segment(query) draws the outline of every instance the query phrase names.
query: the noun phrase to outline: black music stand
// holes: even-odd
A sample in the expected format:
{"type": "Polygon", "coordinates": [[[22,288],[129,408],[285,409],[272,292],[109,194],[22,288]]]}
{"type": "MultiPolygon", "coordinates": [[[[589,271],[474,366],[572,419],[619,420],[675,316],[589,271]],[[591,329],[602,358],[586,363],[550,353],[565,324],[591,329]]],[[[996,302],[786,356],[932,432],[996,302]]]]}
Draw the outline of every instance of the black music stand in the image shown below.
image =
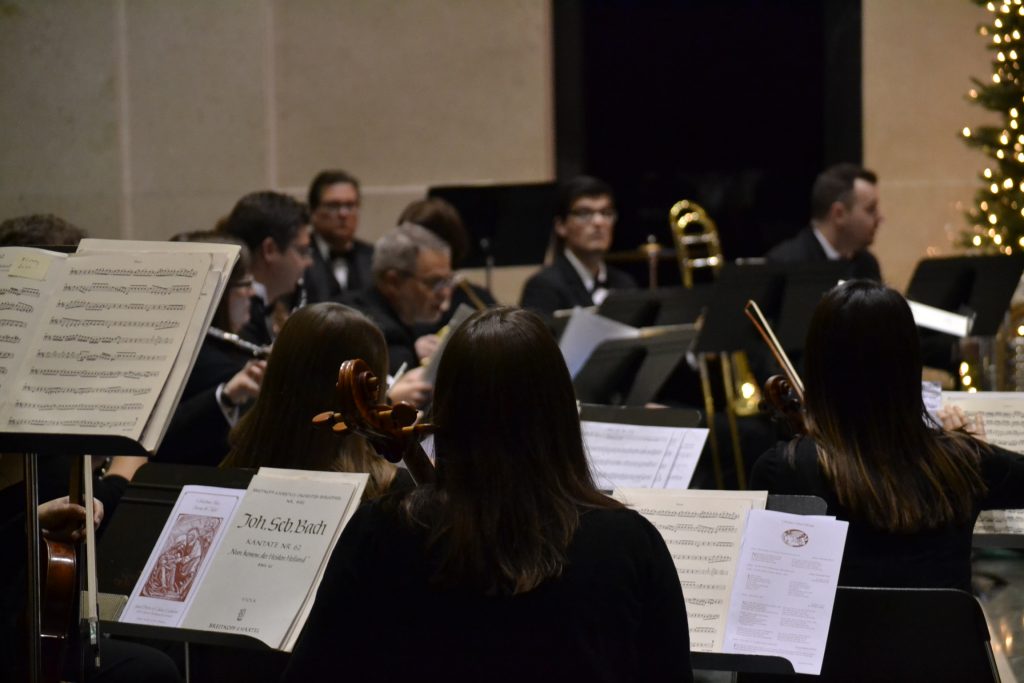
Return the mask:
{"type": "Polygon", "coordinates": [[[796,355],[802,353],[808,329],[815,310],[823,295],[838,284],[848,267],[848,263],[841,261],[829,261],[820,263],[803,264],[787,269],[784,288],[776,328],[776,332],[780,343],[787,352],[796,355]]]}
{"type": "Polygon", "coordinates": [[[653,426],[662,426],[682,428],[695,428],[700,426],[702,419],[699,411],[687,409],[655,409],[631,406],[617,406],[599,405],[583,403],[580,407],[580,419],[586,421],[653,426]]]}
{"type": "Polygon", "coordinates": [[[621,404],[639,406],[653,401],[667,380],[682,363],[696,336],[696,327],[689,325],[669,328],[636,338],[608,340],[597,347],[573,381],[578,399],[586,403],[603,404],[621,404]]]}
{"type": "Polygon", "coordinates": [[[700,293],[710,292],[710,287],[699,289],[687,289],[679,286],[659,288],[654,290],[642,289],[611,290],[605,300],[598,306],[597,313],[604,317],[636,327],[645,327],[676,324],[691,324],[697,319],[706,303],[706,297],[701,298],[700,293]],[[674,312],[689,304],[688,313],[674,312]],[[666,315],[673,319],[665,320],[666,315]]]}
{"type": "Polygon", "coordinates": [[[717,487],[724,488],[721,453],[714,425],[714,401],[708,361],[716,358],[719,362],[725,401],[725,411],[730,431],[738,488],[745,488],[745,468],[735,407],[734,373],[732,357],[735,352],[752,352],[756,358],[763,347],[755,328],[745,316],[744,309],[748,300],[756,300],[765,315],[771,318],[778,311],[783,284],[782,269],[776,265],[748,265],[726,264],[713,286],[704,322],[697,339],[694,350],[698,357],[717,487]]]}

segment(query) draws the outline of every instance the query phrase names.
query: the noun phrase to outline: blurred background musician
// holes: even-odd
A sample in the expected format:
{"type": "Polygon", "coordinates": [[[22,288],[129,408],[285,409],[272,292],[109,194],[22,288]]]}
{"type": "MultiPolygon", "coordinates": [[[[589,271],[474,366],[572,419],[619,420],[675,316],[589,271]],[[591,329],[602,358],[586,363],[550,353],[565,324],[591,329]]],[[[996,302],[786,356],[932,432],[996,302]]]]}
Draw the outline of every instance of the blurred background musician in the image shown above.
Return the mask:
{"type": "MultiPolygon", "coordinates": [[[[805,355],[805,408],[809,435],[771,449],[755,463],[750,486],[777,494],[812,494],[825,499],[829,514],[850,522],[839,584],[857,586],[943,587],[970,590],[972,530],[980,509],[1024,507],[1024,461],[1019,455],[985,444],[964,432],[941,428],[926,414],[922,398],[920,357],[917,330],[908,305],[899,293],[873,282],[858,279],[831,290],[817,307],[808,333],[805,355]]],[[[955,415],[946,417],[946,427],[959,427],[963,422],[955,415]]]]}
{"type": "Polygon", "coordinates": [[[498,308],[479,312],[453,333],[440,362],[434,408],[437,481],[363,506],[343,531],[285,677],[287,681],[319,680],[329,673],[343,670],[355,680],[441,679],[450,681],[599,680],[691,680],[686,612],[678,577],[666,545],[657,530],[640,515],[596,490],[583,447],[572,383],[558,347],[540,317],[518,309],[498,308]]]}
{"type": "Polygon", "coordinates": [[[8,219],[0,223],[0,246],[74,246],[87,236],[84,230],[53,214],[33,214],[8,219]]]}
{"type": "Polygon", "coordinates": [[[521,306],[548,315],[558,310],[599,305],[611,289],[636,288],[636,283],[628,274],[605,264],[604,257],[610,248],[617,214],[612,188],[602,180],[588,176],[578,176],[559,186],[553,236],[554,250],[554,263],[527,279],[522,293],[521,306]]]}
{"type": "MultiPolygon", "coordinates": [[[[405,208],[399,217],[398,224],[411,223],[422,226],[442,239],[450,247],[452,268],[458,270],[469,250],[469,236],[459,212],[452,204],[440,197],[429,197],[414,201],[405,208]]],[[[497,304],[493,294],[487,289],[469,282],[456,273],[456,280],[453,287],[448,307],[437,322],[423,325],[423,332],[436,332],[448,323],[455,311],[462,303],[478,310],[497,304]]]]}
{"type": "MultiPolygon", "coordinates": [[[[407,223],[393,229],[376,241],[373,262],[373,287],[343,298],[343,302],[351,305],[364,313],[381,329],[388,347],[389,364],[388,373],[395,374],[404,366],[413,374],[404,379],[408,382],[422,379],[421,361],[432,356],[440,342],[434,333],[417,334],[417,325],[435,325],[448,305],[452,289],[451,252],[447,243],[424,227],[407,223]]],[[[421,381],[416,397],[406,399],[421,408],[429,397],[429,385],[421,381]]]]}
{"type": "Polygon", "coordinates": [[[373,246],[357,238],[361,199],[359,180],[343,170],[323,170],[311,182],[308,192],[308,204],[313,231],[311,256],[312,261],[302,278],[309,303],[334,300],[344,291],[357,291],[370,286],[372,282],[371,270],[373,246]]]}
{"type": "MultiPolygon", "coordinates": [[[[203,340],[196,361],[156,457],[157,461],[216,466],[228,451],[228,431],[238,420],[242,411],[259,393],[266,361],[254,357],[252,351],[209,333],[203,340]]],[[[230,234],[211,232],[180,233],[170,241],[205,242],[235,244],[241,248],[224,293],[212,320],[212,327],[237,335],[250,320],[251,299],[254,294],[250,255],[245,244],[230,234]]]]}
{"type": "Polygon", "coordinates": [[[255,294],[251,298],[250,319],[239,335],[256,344],[269,345],[277,334],[272,315],[274,305],[277,301],[294,293],[305,269],[312,265],[308,212],[302,203],[287,195],[271,191],[249,193],[239,200],[221,226],[222,230],[245,243],[250,252],[255,294]]]}
{"type": "Polygon", "coordinates": [[[231,434],[231,449],[222,466],[257,468],[263,466],[296,469],[370,473],[364,496],[368,499],[377,497],[393,488],[410,488],[413,484],[408,472],[377,456],[363,437],[353,434],[338,436],[329,429],[312,427],[311,417],[336,405],[335,390],[339,367],[345,361],[357,358],[363,359],[380,379],[386,376],[387,348],[382,335],[375,325],[360,312],[337,303],[325,302],[307,306],[295,312],[284,325],[269,358],[262,390],[251,410],[246,413],[231,434]]]}
{"type": "Polygon", "coordinates": [[[826,260],[842,260],[849,263],[847,278],[863,278],[882,282],[878,261],[868,250],[883,219],[880,209],[876,174],[869,170],[853,164],[844,163],[830,167],[818,175],[812,187],[811,206],[811,224],[803,229],[795,236],[773,247],[765,256],[767,261],[786,265],[819,262],[826,260]]]}

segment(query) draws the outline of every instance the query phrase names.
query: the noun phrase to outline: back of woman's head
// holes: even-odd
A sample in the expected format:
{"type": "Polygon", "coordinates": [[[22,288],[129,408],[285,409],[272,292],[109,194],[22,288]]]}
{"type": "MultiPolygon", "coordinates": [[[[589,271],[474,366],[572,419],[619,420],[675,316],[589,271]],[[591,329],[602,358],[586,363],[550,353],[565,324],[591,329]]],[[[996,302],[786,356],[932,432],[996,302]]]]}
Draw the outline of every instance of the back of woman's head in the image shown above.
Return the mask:
{"type": "Polygon", "coordinates": [[[807,337],[805,355],[805,372],[807,408],[813,422],[823,427],[825,422],[842,432],[854,432],[866,438],[880,429],[883,437],[893,431],[921,425],[924,412],[921,388],[921,363],[917,330],[908,304],[898,292],[871,281],[858,280],[845,283],[829,291],[816,308],[807,337]]]}
{"type": "Polygon", "coordinates": [[[973,498],[982,490],[976,463],[977,447],[966,438],[943,436],[925,413],[922,396],[920,351],[917,330],[908,304],[898,292],[873,282],[860,280],[844,283],[826,294],[815,311],[807,338],[805,357],[805,395],[810,434],[817,440],[825,469],[842,503],[876,527],[892,531],[914,531],[964,519],[971,513],[973,498]]]}
{"type": "Polygon", "coordinates": [[[341,439],[329,430],[314,429],[311,424],[312,416],[336,407],[335,389],[340,363],[355,358],[362,358],[380,379],[386,377],[387,349],[383,336],[376,326],[358,311],[337,303],[320,303],[301,308],[287,320],[274,344],[267,366],[259,397],[232,434],[232,451],[225,464],[231,466],[272,466],[305,469],[336,469],[341,439]]]}
{"type": "Polygon", "coordinates": [[[434,399],[435,444],[438,487],[410,497],[409,511],[432,530],[431,542],[441,541],[443,547],[439,582],[470,586],[489,594],[528,592],[547,579],[562,573],[566,549],[577,527],[581,507],[620,507],[595,488],[583,447],[573,387],[560,350],[542,321],[535,314],[515,308],[496,308],[476,313],[453,333],[440,359],[434,399]]]}

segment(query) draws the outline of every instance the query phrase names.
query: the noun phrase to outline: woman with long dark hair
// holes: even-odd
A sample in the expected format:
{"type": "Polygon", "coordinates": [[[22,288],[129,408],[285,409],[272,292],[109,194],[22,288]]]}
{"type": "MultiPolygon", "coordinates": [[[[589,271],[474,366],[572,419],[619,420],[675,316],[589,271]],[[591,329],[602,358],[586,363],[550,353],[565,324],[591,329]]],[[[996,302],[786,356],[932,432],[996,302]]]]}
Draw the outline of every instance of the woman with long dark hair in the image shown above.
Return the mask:
{"type": "Polygon", "coordinates": [[[364,506],[344,529],[285,678],[292,681],[315,680],[334,670],[356,680],[606,680],[691,680],[685,604],[672,559],[657,530],[639,515],[597,491],[587,464],[571,380],[558,348],[539,316],[519,309],[499,308],[477,313],[454,332],[439,363],[434,409],[437,482],[364,506]]]}
{"type": "Polygon", "coordinates": [[[1024,506],[1024,464],[1018,455],[987,445],[961,430],[942,429],[926,413],[922,399],[920,354],[917,330],[909,306],[899,293],[871,281],[855,280],[835,288],[824,296],[812,319],[805,350],[805,404],[809,435],[764,453],[754,466],[750,487],[780,494],[814,494],[826,499],[830,513],[850,522],[840,581],[841,585],[969,588],[971,535],[980,509],[1024,506]]]}
{"type": "MultiPolygon", "coordinates": [[[[326,471],[365,472],[371,474],[363,497],[370,498],[381,495],[389,489],[399,472],[398,468],[377,456],[363,437],[354,434],[338,435],[327,429],[315,428],[311,423],[312,416],[336,407],[335,386],[340,365],[346,360],[362,358],[378,377],[385,378],[388,363],[387,348],[383,336],[376,326],[358,311],[338,303],[319,303],[302,308],[292,314],[282,328],[269,358],[259,398],[230,434],[231,449],[221,466],[256,468],[262,466],[326,471]]],[[[411,477],[403,469],[401,485],[412,486],[411,477]]]]}

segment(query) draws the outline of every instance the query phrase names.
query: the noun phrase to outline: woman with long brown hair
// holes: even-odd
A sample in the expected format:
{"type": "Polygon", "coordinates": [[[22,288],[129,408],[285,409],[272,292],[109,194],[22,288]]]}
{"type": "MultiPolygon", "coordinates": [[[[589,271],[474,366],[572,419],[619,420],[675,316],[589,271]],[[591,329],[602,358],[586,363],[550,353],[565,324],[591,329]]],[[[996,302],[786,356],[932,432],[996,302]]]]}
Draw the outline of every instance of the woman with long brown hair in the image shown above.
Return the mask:
{"type": "Polygon", "coordinates": [[[686,609],[673,561],[657,530],[643,518],[597,490],[588,467],[571,380],[559,350],[539,316],[519,309],[497,308],[475,314],[452,335],[439,363],[434,403],[436,482],[360,508],[342,534],[285,678],[292,681],[318,680],[335,670],[354,680],[388,681],[417,679],[459,681],[590,680],[691,680],[686,609]]]}
{"type": "Polygon", "coordinates": [[[909,306],[899,293],[873,282],[856,279],[835,288],[824,296],[812,319],[805,350],[805,404],[809,436],[779,446],[763,455],[754,466],[750,487],[780,494],[816,494],[826,500],[830,513],[850,522],[840,581],[841,585],[969,588],[971,536],[980,509],[1024,506],[1024,463],[1019,456],[985,444],[961,430],[943,429],[926,412],[922,400],[920,351],[917,331],[909,306]]]}
{"type": "MultiPolygon", "coordinates": [[[[371,474],[364,496],[371,499],[388,491],[400,469],[378,457],[362,437],[352,434],[339,436],[327,429],[316,429],[311,423],[312,416],[335,407],[335,386],[341,362],[357,358],[364,360],[379,378],[386,378],[387,350],[383,336],[374,324],[358,311],[336,303],[319,303],[302,308],[292,314],[282,328],[269,358],[259,398],[230,434],[231,449],[221,466],[254,468],[262,466],[328,471],[365,472],[371,474]]],[[[411,486],[412,482],[407,472],[401,469],[401,486],[411,486]]]]}

